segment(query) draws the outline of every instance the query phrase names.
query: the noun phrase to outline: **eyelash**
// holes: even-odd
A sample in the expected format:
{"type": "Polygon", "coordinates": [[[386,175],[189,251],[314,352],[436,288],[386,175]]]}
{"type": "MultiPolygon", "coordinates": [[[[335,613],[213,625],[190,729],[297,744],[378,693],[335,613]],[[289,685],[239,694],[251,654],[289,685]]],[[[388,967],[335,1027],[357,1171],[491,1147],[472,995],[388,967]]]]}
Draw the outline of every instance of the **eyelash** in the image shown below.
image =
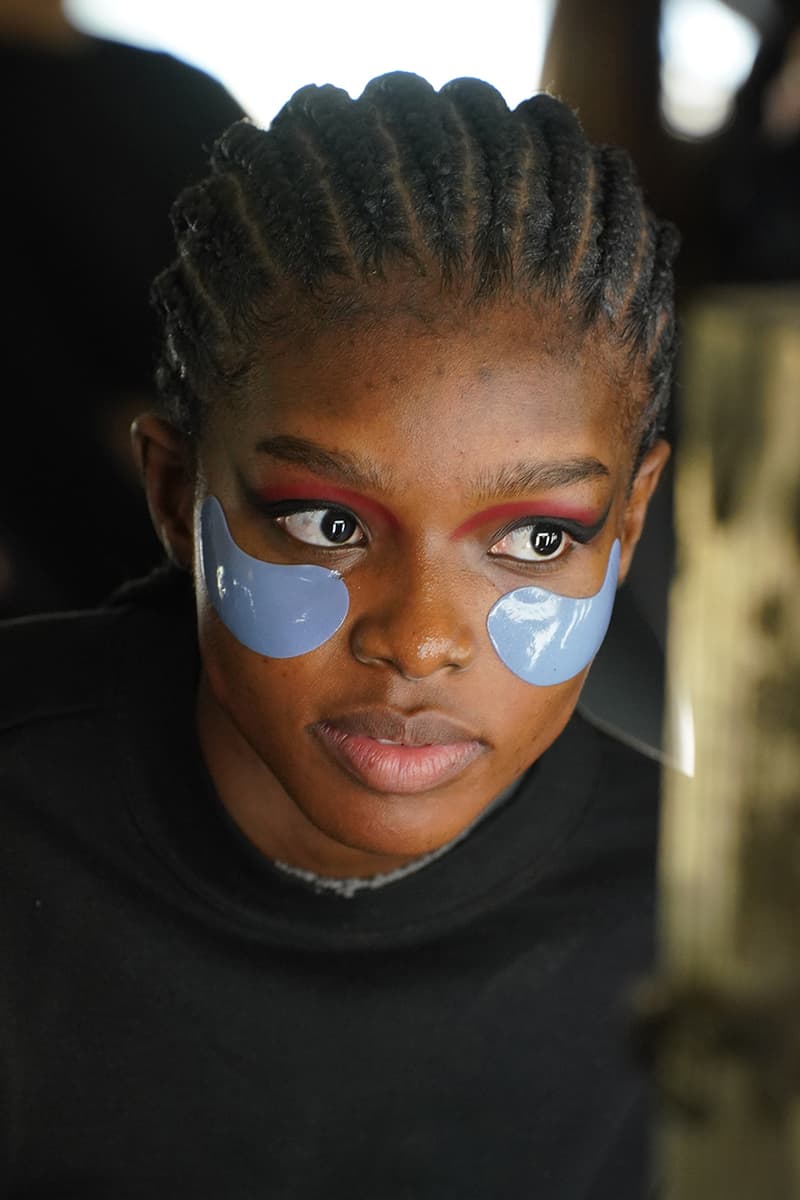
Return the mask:
{"type": "Polygon", "coordinates": [[[262,514],[284,531],[288,537],[302,545],[312,546],[315,552],[334,552],[358,548],[366,543],[366,535],[361,521],[348,509],[341,505],[327,505],[320,501],[285,500],[266,504],[262,502],[257,505],[262,514]],[[303,513],[326,513],[341,514],[353,521],[362,533],[362,539],[356,543],[350,542],[339,545],[305,542],[301,539],[293,536],[283,523],[282,519],[303,513]]]}
{"type": "MultiPolygon", "coordinates": [[[[318,500],[312,501],[293,500],[273,502],[269,504],[259,503],[260,512],[283,530],[288,537],[302,545],[313,546],[315,552],[335,552],[359,548],[367,542],[367,536],[361,522],[350,510],[340,505],[326,505],[318,500]],[[339,545],[308,542],[293,536],[280,519],[303,513],[323,513],[344,514],[362,531],[362,538],[357,542],[347,542],[339,545]]],[[[598,526],[590,527],[562,519],[539,517],[526,517],[506,527],[497,533],[488,552],[494,558],[512,563],[519,567],[529,567],[539,570],[551,563],[559,562],[571,553],[576,543],[582,545],[590,541],[598,531],[598,526]],[[492,554],[492,548],[518,530],[534,529],[538,526],[559,532],[569,538],[570,542],[557,554],[539,559],[526,559],[510,555],[492,554]]]]}
{"type": "Polygon", "coordinates": [[[539,568],[547,564],[562,560],[575,549],[575,545],[585,545],[596,536],[603,524],[603,520],[590,527],[562,518],[552,518],[544,516],[527,516],[507,526],[496,535],[489,552],[513,533],[520,530],[542,528],[559,532],[570,540],[561,553],[535,560],[526,560],[498,554],[492,556],[498,558],[505,558],[518,564],[525,564],[539,568]]]}
{"type": "Polygon", "coordinates": [[[529,531],[530,550],[534,553],[533,538],[535,531],[552,532],[562,535],[562,539],[570,539],[570,533],[560,522],[543,518],[533,519],[529,517],[520,522],[515,523],[495,537],[487,552],[488,557],[512,564],[517,568],[528,568],[537,570],[546,569],[549,565],[562,562],[570,553],[574,547],[574,540],[564,541],[557,547],[555,553],[537,558],[527,558],[520,555],[505,554],[494,549],[515,533],[529,531]]]}
{"type": "Polygon", "coordinates": [[[543,525],[561,530],[569,535],[574,541],[584,544],[591,540],[600,530],[605,519],[605,516],[591,527],[566,518],[536,514],[517,519],[501,530],[497,536],[499,540],[514,530],[539,525],[543,525]]]}

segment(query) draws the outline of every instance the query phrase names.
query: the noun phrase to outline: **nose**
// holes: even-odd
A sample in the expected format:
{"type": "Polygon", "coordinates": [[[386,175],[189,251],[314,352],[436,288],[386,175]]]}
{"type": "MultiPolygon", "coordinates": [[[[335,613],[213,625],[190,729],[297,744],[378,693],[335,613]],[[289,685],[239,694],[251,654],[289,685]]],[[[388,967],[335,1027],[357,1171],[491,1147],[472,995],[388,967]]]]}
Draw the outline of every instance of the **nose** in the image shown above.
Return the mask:
{"type": "Polygon", "coordinates": [[[433,564],[429,567],[391,574],[391,580],[385,577],[378,593],[374,593],[351,627],[350,643],[353,656],[363,664],[387,667],[409,680],[421,680],[443,671],[462,671],[468,668],[474,657],[476,648],[473,633],[463,615],[463,602],[459,605],[457,584],[433,564]]]}

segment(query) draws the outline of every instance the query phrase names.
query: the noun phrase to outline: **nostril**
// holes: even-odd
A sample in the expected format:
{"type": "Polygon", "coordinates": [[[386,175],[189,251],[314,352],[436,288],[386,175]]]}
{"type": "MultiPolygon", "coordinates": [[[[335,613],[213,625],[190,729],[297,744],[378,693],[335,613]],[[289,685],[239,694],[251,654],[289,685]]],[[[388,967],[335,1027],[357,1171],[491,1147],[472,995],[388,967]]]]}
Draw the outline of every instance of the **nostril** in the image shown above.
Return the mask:
{"type": "Polygon", "coordinates": [[[463,669],[471,656],[467,644],[460,639],[452,636],[427,637],[418,647],[414,657],[421,666],[437,669],[444,667],[463,669]]]}
{"type": "Polygon", "coordinates": [[[420,634],[417,629],[408,629],[401,617],[393,620],[376,617],[363,618],[354,624],[351,634],[351,647],[354,658],[366,665],[387,666],[410,681],[419,681],[441,671],[464,671],[474,658],[474,642],[468,631],[451,625],[447,634],[420,634]]]}

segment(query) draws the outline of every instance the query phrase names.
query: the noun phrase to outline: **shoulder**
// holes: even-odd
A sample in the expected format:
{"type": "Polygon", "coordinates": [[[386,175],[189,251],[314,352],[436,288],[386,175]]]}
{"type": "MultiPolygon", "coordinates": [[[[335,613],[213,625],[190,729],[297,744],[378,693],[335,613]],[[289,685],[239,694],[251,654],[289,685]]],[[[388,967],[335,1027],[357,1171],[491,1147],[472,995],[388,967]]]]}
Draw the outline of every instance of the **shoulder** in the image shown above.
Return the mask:
{"type": "MultiPolygon", "coordinates": [[[[25,617],[0,622],[0,658],[4,683],[0,693],[0,733],[46,721],[112,707],[119,693],[125,690],[132,664],[166,653],[178,614],[174,603],[164,602],[160,593],[167,591],[159,578],[154,585],[147,581],[136,582],[105,605],[92,610],[25,617]]],[[[183,625],[192,625],[191,612],[185,604],[180,607],[183,625]]]]}
{"type": "Polygon", "coordinates": [[[596,718],[592,711],[579,704],[571,719],[556,743],[563,767],[584,780],[594,779],[596,787],[605,792],[632,792],[636,794],[656,794],[662,769],[662,755],[660,749],[628,736],[627,732],[596,718]]]}
{"type": "Polygon", "coordinates": [[[123,618],[122,610],[59,614],[22,618],[0,623],[0,661],[3,665],[4,686],[0,692],[0,731],[29,723],[47,716],[84,710],[106,700],[114,672],[114,661],[120,646],[115,635],[123,618]]]}
{"type": "Polygon", "coordinates": [[[588,746],[591,745],[601,762],[604,779],[636,786],[657,782],[660,777],[662,756],[659,747],[629,735],[627,731],[595,719],[595,715],[579,705],[574,720],[588,746]]]}
{"type": "Polygon", "coordinates": [[[130,595],[96,610],[17,619],[0,624],[0,654],[4,676],[0,696],[0,874],[24,890],[33,878],[82,876],[88,863],[109,865],[121,854],[134,853],[139,839],[132,826],[131,801],[148,788],[151,778],[162,779],[173,766],[172,745],[163,733],[168,721],[191,720],[194,677],[196,658],[196,630],[191,603],[178,608],[130,595]]]}
{"type": "Polygon", "coordinates": [[[601,847],[616,855],[632,854],[635,861],[643,850],[654,852],[657,844],[660,816],[662,765],[656,755],[642,752],[640,748],[595,725],[579,712],[573,719],[575,738],[573,753],[578,753],[590,767],[590,804],[585,831],[595,852],[601,847]]]}

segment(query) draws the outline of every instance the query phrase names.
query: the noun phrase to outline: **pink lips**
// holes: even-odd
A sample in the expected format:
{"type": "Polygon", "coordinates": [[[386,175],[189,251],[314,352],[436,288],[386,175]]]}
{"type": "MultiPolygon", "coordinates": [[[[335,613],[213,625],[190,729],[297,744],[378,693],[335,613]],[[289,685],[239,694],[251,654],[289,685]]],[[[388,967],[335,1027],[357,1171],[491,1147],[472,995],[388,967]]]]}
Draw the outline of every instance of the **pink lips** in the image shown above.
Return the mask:
{"type": "Polygon", "coordinates": [[[366,710],[314,724],[311,729],[329,753],[352,775],[372,790],[390,794],[412,794],[426,791],[457,776],[488,747],[483,742],[474,738],[460,726],[439,714],[423,713],[407,718],[387,710],[366,710]]]}

